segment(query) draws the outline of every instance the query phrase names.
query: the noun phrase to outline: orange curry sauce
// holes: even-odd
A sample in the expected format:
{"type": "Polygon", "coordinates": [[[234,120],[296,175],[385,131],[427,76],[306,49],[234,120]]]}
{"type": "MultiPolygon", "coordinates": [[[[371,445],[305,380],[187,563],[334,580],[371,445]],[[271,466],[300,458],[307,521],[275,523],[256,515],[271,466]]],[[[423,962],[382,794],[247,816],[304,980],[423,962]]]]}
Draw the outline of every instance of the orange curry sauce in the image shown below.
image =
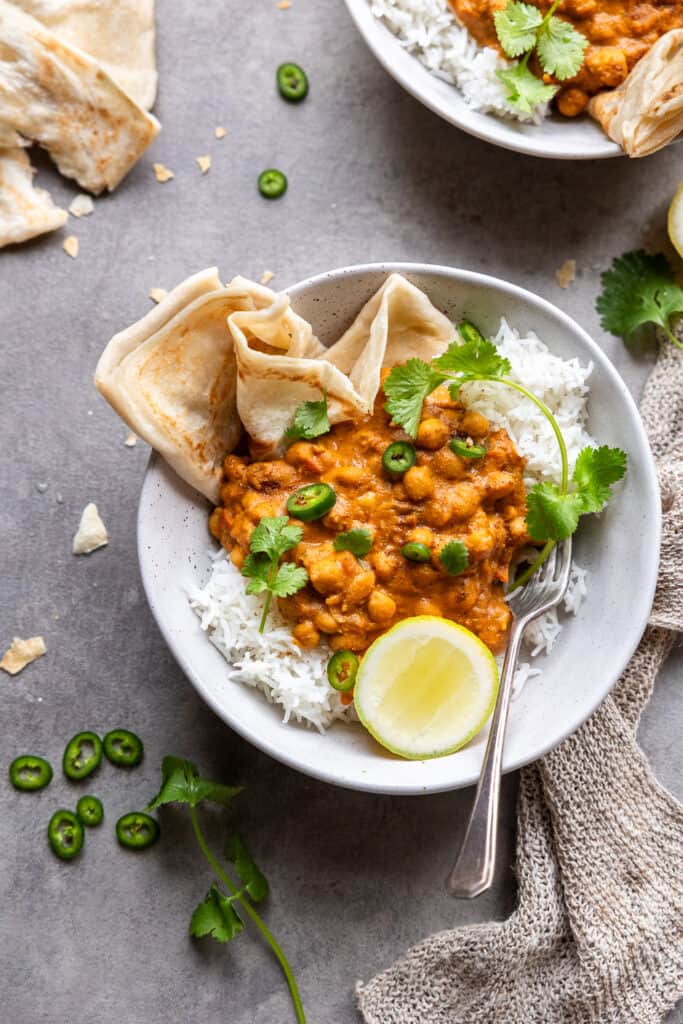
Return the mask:
{"type": "Polygon", "coordinates": [[[381,391],[372,416],[334,426],[329,433],[315,440],[294,442],[282,457],[258,463],[234,454],[225,458],[221,505],[210,515],[210,531],[230,553],[235,566],[242,567],[252,531],[262,517],[286,514],[286,500],[300,487],[323,480],[336,491],[336,504],[321,520],[300,523],[304,538],[286,557],[307,568],[309,583],[295,595],[278,601],[301,647],[315,647],[324,634],[332,648],[364,652],[375,638],[405,617],[428,614],[447,617],[470,628],[496,653],[504,647],[511,616],[503,595],[512,556],[528,542],[525,526],[524,462],[505,430],[491,430],[486,418],[452,400],[444,387],[426,399],[416,442],[417,462],[402,478],[391,477],[382,467],[382,455],[390,443],[409,439],[402,429],[391,424],[381,391]],[[361,527],[369,528],[374,542],[369,553],[361,560],[348,551],[335,551],[333,542],[338,533],[361,527]],[[439,563],[438,552],[448,541],[458,539],[466,545],[470,564],[460,576],[449,575],[439,563]],[[448,448],[452,437],[468,438],[487,449],[485,457],[475,459],[458,456],[448,448]],[[430,548],[432,561],[421,564],[406,560],[399,549],[412,540],[430,548]]]}
{"type": "MultiPolygon", "coordinates": [[[[584,110],[591,95],[620,85],[635,64],[659,38],[671,29],[683,27],[683,2],[674,2],[627,0],[562,0],[556,13],[574,25],[589,41],[583,65],[576,77],[564,83],[556,98],[558,110],[566,116],[576,116],[584,110]]],[[[508,0],[449,0],[459,20],[479,43],[502,51],[497,39],[493,17],[495,12],[506,7],[508,0]]],[[[546,13],[552,5],[551,0],[525,0],[546,13]]]]}

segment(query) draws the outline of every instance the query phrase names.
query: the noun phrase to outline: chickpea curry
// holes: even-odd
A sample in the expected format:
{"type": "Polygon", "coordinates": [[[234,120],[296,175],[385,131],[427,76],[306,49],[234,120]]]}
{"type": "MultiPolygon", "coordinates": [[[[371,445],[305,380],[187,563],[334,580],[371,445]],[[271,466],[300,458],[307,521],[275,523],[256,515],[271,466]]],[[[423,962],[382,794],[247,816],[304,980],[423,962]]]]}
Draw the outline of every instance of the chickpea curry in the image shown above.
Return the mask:
{"type": "Polygon", "coordinates": [[[281,458],[258,462],[234,453],[225,457],[220,505],[210,516],[210,531],[231,554],[232,562],[240,569],[248,555],[251,533],[263,517],[291,515],[304,532],[301,541],[284,557],[307,569],[309,583],[291,596],[277,599],[300,647],[315,647],[324,636],[333,650],[363,653],[376,638],[400,620],[417,615],[435,615],[452,619],[472,630],[494,653],[504,648],[511,616],[503,594],[513,556],[529,542],[525,521],[524,462],[505,431],[492,429],[487,419],[451,398],[446,388],[439,388],[425,400],[415,445],[384,410],[384,394],[380,391],[372,415],[333,426],[328,433],[311,441],[293,442],[281,458]],[[335,539],[351,529],[367,531],[372,545],[362,557],[335,547],[335,539]],[[465,546],[467,566],[455,576],[445,567],[439,555],[454,540],[465,546]]]}
{"type": "MultiPolygon", "coordinates": [[[[616,88],[624,81],[635,64],[645,55],[658,39],[670,30],[683,27],[683,5],[680,1],[642,0],[561,0],[556,13],[573,25],[589,42],[583,65],[575,77],[563,82],[555,101],[560,112],[566,116],[576,116],[586,108],[590,97],[606,89],[616,88]]],[[[458,18],[478,43],[502,51],[494,27],[494,14],[505,7],[509,0],[449,0],[458,18]]],[[[552,0],[526,0],[546,14],[552,5],[552,0]]]]}

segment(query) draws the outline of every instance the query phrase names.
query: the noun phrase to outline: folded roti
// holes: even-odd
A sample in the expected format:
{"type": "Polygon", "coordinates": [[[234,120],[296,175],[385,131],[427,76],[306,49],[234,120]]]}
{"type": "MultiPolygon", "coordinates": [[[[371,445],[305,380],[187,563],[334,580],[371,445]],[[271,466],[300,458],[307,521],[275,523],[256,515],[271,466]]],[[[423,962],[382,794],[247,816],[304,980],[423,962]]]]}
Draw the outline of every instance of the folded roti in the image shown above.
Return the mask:
{"type": "Polygon", "coordinates": [[[68,218],[67,211],[56,207],[47,191],[34,187],[32,180],[35,173],[24,150],[19,148],[0,150],[0,248],[6,245],[21,242],[41,234],[60,228],[68,218]]]}
{"type": "Polygon", "coordinates": [[[154,0],[54,0],[12,0],[13,4],[35,18],[69,45],[83,50],[100,63],[113,80],[144,109],[150,109],[154,103],[157,86],[157,74],[155,64],[154,0]]]}
{"type": "Polygon", "coordinates": [[[185,280],[142,320],[112,338],[99,361],[95,377],[96,386],[133,431],[158,450],[179,476],[215,503],[219,496],[223,457],[235,448],[244,427],[255,457],[270,457],[282,451],[284,433],[302,401],[319,400],[324,390],[327,394],[329,417],[332,424],[371,413],[379,389],[381,368],[415,356],[429,359],[442,352],[455,335],[452,323],[432,306],[426,296],[400,275],[391,275],[338,342],[326,350],[316,338],[310,325],[291,309],[289,297],[239,277],[223,287],[214,267],[185,280]]]}
{"type": "Polygon", "coordinates": [[[626,79],[617,89],[597,95],[590,101],[589,110],[592,116],[598,120],[609,137],[621,145],[630,157],[641,157],[653,153],[670,143],[683,131],[683,29],[674,29],[662,36],[634,67],[626,79]]]}
{"type": "Polygon", "coordinates": [[[96,194],[106,189],[113,190],[159,132],[159,123],[128,96],[89,54],[63,42],[34,18],[4,0],[0,0],[0,146],[25,145],[27,140],[37,141],[48,151],[63,174],[74,179],[84,188],[96,194]]]}

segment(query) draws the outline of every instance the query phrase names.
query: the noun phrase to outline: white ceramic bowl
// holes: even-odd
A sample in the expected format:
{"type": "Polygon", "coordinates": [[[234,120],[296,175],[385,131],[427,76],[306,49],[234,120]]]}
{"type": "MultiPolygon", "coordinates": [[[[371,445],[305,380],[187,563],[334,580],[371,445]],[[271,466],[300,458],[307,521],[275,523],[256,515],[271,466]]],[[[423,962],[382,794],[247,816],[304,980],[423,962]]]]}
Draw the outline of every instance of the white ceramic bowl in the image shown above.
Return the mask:
{"type": "Polygon", "coordinates": [[[601,128],[588,115],[575,119],[551,117],[540,124],[524,124],[475,111],[467,105],[458,89],[429,72],[418,59],[405,50],[394,35],[372,14],[367,0],[346,0],[346,4],[357,27],[372,52],[393,78],[418,100],[447,121],[470,134],[499,146],[526,154],[547,158],[576,160],[606,158],[623,155],[622,149],[607,137],[601,128]]]}
{"type": "MultiPolygon", "coordinates": [[[[551,656],[536,660],[544,674],[529,681],[511,710],[504,762],[505,772],[537,759],[574,731],[601,702],[625,666],[643,633],[653,598],[658,563],[661,519],[658,488],[652,456],[636,407],[621,378],[601,350],[573,320],[546,301],[511,284],[476,273],[422,264],[378,264],[342,269],[307,280],[289,289],[295,310],[310,321],[324,344],[336,339],[391,271],[403,273],[427,293],[435,305],[453,319],[470,318],[486,332],[495,332],[502,316],[522,332],[533,330],[559,355],[595,362],[591,383],[589,429],[599,442],[623,447],[629,454],[629,472],[615,500],[600,517],[589,517],[576,536],[575,559],[590,571],[588,596],[577,616],[569,618],[551,656]]],[[[336,724],[325,736],[301,726],[282,724],[279,711],[258,692],[226,679],[225,662],[201,630],[184,594],[188,587],[205,579],[209,566],[206,500],[180,481],[159,457],[152,455],[144,482],[138,514],[138,548],[143,582],[151,609],[171,650],[198,692],[226,723],[269,755],[311,776],[349,788],[393,794],[419,794],[459,788],[477,781],[485,742],[485,732],[455,755],[427,761],[403,761],[384,752],[359,725],[336,724]]]]}

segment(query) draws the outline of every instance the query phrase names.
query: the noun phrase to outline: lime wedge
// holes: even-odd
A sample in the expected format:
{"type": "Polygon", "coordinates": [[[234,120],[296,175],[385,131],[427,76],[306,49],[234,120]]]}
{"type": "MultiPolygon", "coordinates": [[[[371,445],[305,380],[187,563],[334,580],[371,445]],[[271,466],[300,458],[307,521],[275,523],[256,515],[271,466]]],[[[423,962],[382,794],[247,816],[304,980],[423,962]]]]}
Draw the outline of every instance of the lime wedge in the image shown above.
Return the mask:
{"type": "Polygon", "coordinates": [[[450,754],[464,745],[481,730],[491,714],[498,691],[498,669],[490,651],[471,631],[446,619],[432,616],[420,616],[403,620],[373,643],[361,661],[354,692],[354,703],[361,722],[378,742],[392,752],[408,759],[426,759],[450,754]]]}
{"type": "Polygon", "coordinates": [[[667,225],[670,240],[680,256],[683,257],[683,180],[679,185],[669,207],[667,225]]]}

